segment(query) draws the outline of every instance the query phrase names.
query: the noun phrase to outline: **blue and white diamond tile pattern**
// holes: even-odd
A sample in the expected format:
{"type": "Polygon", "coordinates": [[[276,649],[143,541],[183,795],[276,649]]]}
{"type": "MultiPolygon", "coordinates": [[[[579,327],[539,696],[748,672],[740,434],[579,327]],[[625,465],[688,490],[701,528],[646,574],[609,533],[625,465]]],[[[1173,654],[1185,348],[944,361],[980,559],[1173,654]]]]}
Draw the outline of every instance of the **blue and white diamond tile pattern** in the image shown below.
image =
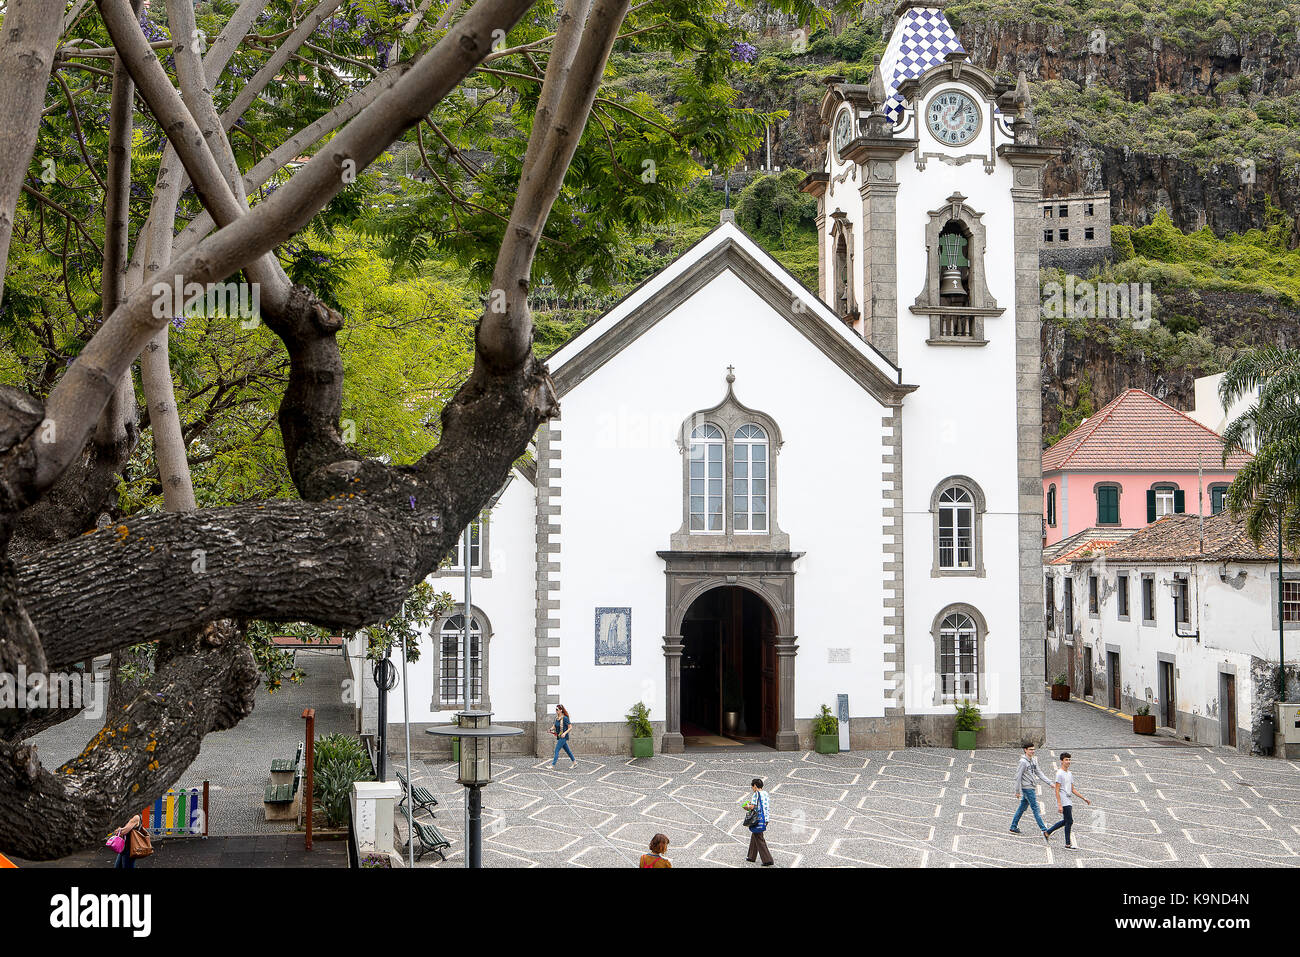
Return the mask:
{"type": "Polygon", "coordinates": [[[905,11],[892,33],[880,66],[886,91],[885,112],[895,124],[901,116],[904,100],[898,92],[899,85],[907,79],[918,77],[931,68],[943,63],[948,54],[955,51],[966,52],[941,10],[927,7],[912,7],[905,11]]]}

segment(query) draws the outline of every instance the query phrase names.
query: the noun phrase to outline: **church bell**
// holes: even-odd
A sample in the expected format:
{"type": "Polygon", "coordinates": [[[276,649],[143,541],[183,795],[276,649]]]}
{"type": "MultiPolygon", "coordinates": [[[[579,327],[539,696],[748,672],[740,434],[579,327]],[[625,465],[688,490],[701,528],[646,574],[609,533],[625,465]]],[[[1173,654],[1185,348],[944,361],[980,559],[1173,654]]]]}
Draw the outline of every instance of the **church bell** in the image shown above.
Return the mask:
{"type": "Polygon", "coordinates": [[[940,283],[939,290],[940,296],[965,296],[966,292],[961,271],[961,267],[970,265],[965,253],[967,238],[958,232],[946,232],[941,234],[939,242],[940,272],[940,283]]]}
{"type": "Polygon", "coordinates": [[[954,267],[947,267],[940,273],[940,287],[939,292],[941,296],[959,296],[966,295],[959,268],[954,267]]]}

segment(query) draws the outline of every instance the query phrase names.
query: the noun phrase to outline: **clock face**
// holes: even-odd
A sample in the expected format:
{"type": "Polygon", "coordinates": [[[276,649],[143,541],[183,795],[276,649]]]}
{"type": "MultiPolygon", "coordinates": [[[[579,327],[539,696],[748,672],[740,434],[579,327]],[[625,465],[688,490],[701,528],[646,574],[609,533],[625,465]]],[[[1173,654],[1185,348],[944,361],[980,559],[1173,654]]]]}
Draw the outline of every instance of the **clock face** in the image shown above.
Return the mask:
{"type": "Polygon", "coordinates": [[[834,146],[838,157],[845,146],[853,137],[853,125],[851,111],[846,109],[840,112],[836,121],[834,136],[834,146]]]}
{"type": "Polygon", "coordinates": [[[929,131],[942,143],[952,146],[964,145],[974,139],[980,128],[981,114],[978,107],[970,97],[958,91],[950,90],[940,93],[930,100],[926,115],[929,131]]]}

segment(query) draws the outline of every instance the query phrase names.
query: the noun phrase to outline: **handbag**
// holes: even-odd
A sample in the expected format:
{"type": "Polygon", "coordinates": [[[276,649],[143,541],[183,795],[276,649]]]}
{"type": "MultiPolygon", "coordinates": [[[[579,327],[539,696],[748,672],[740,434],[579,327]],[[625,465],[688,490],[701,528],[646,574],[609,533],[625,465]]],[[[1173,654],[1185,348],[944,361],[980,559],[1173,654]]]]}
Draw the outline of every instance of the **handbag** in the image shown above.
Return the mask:
{"type": "Polygon", "coordinates": [[[106,841],[106,846],[116,853],[121,854],[125,847],[126,843],[124,838],[118,834],[111,834],[106,841]]]}
{"type": "Polygon", "coordinates": [[[151,840],[147,832],[140,827],[136,827],[130,833],[128,839],[129,855],[133,860],[149,856],[153,853],[151,840]]]}
{"type": "Polygon", "coordinates": [[[743,820],[743,826],[751,829],[759,824],[759,816],[757,806],[753,806],[746,814],[743,820]]]}

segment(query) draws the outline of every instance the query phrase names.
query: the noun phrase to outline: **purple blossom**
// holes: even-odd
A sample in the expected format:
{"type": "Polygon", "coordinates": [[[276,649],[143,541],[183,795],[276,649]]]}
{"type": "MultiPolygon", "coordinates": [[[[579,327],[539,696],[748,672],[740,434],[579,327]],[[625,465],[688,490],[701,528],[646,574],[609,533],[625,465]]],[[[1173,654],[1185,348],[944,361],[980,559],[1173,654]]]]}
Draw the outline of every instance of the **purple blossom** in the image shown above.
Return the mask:
{"type": "Polygon", "coordinates": [[[743,41],[734,41],[730,48],[730,53],[732,60],[738,62],[751,63],[757,58],[758,52],[757,48],[753,45],[743,41]]]}
{"type": "Polygon", "coordinates": [[[174,317],[170,321],[172,327],[177,330],[183,330],[186,320],[183,315],[174,317]]]}

